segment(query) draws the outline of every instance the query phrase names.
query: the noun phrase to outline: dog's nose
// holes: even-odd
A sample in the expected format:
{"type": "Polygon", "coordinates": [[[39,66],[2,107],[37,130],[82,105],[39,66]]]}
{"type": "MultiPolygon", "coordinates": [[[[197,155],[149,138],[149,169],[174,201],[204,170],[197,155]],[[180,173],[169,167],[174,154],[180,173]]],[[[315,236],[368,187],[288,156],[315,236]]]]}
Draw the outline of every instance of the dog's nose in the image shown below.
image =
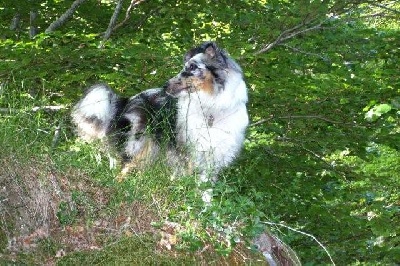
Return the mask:
{"type": "Polygon", "coordinates": [[[185,89],[180,78],[176,77],[174,77],[167,81],[167,82],[163,87],[166,93],[172,95],[172,96],[176,95],[181,91],[184,89],[185,89]]]}
{"type": "Polygon", "coordinates": [[[171,81],[170,79],[169,81],[167,81],[163,87],[164,90],[167,94],[172,95],[174,94],[174,89],[175,91],[174,86],[175,88],[174,84],[176,83],[172,82],[171,81]]]}

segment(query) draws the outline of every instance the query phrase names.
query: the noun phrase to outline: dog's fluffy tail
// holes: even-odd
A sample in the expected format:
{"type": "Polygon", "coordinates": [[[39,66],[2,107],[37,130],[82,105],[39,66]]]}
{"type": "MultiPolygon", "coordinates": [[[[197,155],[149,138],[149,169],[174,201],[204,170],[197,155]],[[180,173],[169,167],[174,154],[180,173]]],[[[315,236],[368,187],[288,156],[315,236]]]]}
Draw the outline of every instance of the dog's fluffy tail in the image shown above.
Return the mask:
{"type": "Polygon", "coordinates": [[[104,138],[110,130],[112,124],[115,119],[119,109],[124,107],[120,106],[122,99],[112,91],[108,85],[104,84],[97,84],[90,87],[85,93],[83,97],[73,108],[71,116],[72,116],[72,122],[75,124],[79,137],[87,141],[104,138]]]}

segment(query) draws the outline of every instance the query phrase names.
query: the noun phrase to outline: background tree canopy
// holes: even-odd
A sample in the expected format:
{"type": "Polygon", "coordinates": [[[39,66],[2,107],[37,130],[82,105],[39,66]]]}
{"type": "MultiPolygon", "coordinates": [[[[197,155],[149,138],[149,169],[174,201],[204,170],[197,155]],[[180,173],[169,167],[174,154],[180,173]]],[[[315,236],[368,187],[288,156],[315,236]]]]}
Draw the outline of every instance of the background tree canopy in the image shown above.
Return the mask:
{"type": "Polygon", "coordinates": [[[266,227],[294,249],[303,263],[309,265],[332,263],[329,254],[337,265],[400,264],[400,67],[400,4],[396,1],[309,1],[275,0],[221,1],[145,1],[92,1],[24,1],[4,0],[0,5],[0,161],[0,251],[0,261],[31,263],[131,263],[211,261],[236,259],[236,263],[245,263],[249,244],[243,239],[251,239],[266,227]],[[86,86],[99,81],[107,82],[122,94],[131,95],[148,88],[161,86],[182,69],[182,57],[187,50],[204,40],[214,40],[237,60],[244,70],[250,98],[248,106],[251,120],[244,149],[236,164],[225,172],[216,188],[216,198],[211,209],[204,212],[190,180],[170,181],[162,166],[148,173],[141,173],[121,183],[113,181],[117,170],[109,170],[107,160],[102,152],[76,141],[69,123],[69,108],[80,96],[86,86]],[[156,232],[165,219],[184,226],[169,241],[176,251],[158,252],[156,232]],[[327,248],[328,254],[315,240],[327,248]]]}

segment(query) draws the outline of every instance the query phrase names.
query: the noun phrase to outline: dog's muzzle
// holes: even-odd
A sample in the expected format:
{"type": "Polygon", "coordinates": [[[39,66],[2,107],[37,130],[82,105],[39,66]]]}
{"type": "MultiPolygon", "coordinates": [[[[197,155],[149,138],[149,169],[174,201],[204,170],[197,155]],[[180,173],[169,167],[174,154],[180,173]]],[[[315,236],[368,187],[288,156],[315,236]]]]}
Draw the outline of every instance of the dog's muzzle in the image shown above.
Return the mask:
{"type": "Polygon", "coordinates": [[[185,82],[178,76],[169,80],[164,86],[166,93],[172,96],[177,96],[180,92],[185,91],[190,91],[190,86],[185,82]]]}

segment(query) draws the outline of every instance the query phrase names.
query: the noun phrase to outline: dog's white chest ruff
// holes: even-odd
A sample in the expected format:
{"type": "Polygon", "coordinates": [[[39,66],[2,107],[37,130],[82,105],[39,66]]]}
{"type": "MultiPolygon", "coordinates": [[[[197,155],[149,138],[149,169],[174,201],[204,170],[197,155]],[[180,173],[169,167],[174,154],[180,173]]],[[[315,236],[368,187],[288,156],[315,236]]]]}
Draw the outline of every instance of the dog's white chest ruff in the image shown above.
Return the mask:
{"type": "Polygon", "coordinates": [[[215,174],[222,168],[229,165],[234,159],[240,150],[244,140],[245,132],[248,122],[248,117],[245,102],[245,100],[231,99],[230,104],[221,104],[219,97],[206,99],[210,96],[199,93],[180,100],[178,104],[177,131],[177,144],[188,147],[190,156],[196,167],[200,172],[211,171],[211,174],[215,174]]]}

